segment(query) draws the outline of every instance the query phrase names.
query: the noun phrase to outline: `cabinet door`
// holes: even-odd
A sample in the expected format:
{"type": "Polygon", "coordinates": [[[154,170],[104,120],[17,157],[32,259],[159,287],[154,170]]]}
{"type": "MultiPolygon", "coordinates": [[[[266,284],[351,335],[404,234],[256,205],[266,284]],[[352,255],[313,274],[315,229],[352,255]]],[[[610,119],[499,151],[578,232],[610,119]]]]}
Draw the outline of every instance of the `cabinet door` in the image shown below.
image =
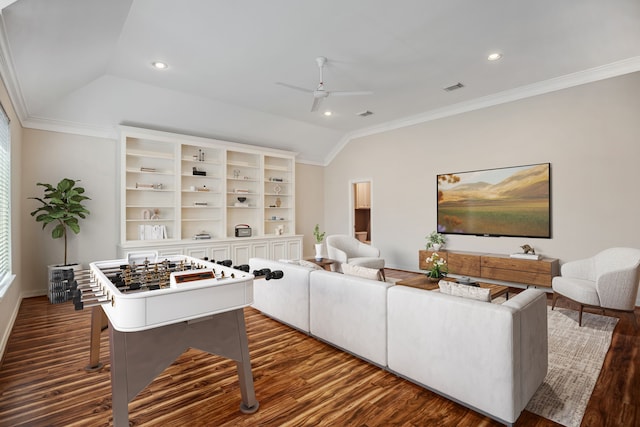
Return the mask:
{"type": "Polygon", "coordinates": [[[302,259],[302,242],[300,237],[296,239],[290,240],[287,241],[287,254],[286,259],[302,259]]]}
{"type": "Polygon", "coordinates": [[[282,240],[277,240],[270,243],[270,254],[273,260],[285,259],[289,259],[288,255],[288,251],[287,242],[282,240]]]}
{"type": "Polygon", "coordinates": [[[235,265],[248,264],[251,257],[251,244],[248,242],[242,243],[233,244],[231,248],[232,255],[231,258],[234,264],[235,265]]]}

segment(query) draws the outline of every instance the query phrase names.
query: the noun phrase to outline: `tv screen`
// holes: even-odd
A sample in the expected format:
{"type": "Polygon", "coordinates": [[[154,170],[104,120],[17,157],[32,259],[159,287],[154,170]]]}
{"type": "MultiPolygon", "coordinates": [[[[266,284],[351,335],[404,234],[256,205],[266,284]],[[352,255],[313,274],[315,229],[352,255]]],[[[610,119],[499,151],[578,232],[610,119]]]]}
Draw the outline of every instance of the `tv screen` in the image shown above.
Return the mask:
{"type": "Polygon", "coordinates": [[[551,238],[550,203],[550,163],[443,174],[437,175],[437,230],[441,233],[449,234],[543,238],[551,238]]]}

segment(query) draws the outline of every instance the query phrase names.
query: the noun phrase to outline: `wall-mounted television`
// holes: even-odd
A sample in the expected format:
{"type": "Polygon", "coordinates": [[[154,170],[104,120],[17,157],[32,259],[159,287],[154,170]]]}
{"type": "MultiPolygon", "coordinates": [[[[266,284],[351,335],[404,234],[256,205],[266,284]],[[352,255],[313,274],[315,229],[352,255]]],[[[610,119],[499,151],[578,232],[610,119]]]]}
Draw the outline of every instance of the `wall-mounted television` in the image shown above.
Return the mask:
{"type": "Polygon", "coordinates": [[[550,163],[538,164],[454,173],[441,174],[437,175],[437,229],[440,233],[466,235],[522,237],[533,238],[551,238],[550,163]]]}

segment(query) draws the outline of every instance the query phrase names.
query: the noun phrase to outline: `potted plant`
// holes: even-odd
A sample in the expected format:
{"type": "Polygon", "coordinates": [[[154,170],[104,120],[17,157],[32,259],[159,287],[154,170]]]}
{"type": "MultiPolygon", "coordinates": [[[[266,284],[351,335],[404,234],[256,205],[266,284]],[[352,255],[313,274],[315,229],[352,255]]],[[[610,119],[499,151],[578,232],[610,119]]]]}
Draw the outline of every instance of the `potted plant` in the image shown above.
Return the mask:
{"type": "Polygon", "coordinates": [[[433,231],[430,235],[426,236],[427,241],[426,248],[427,250],[432,249],[438,252],[446,242],[446,238],[442,234],[437,232],[438,231],[433,231]]]}
{"type": "Polygon", "coordinates": [[[326,232],[320,232],[319,225],[320,224],[316,224],[314,230],[314,235],[316,243],[315,244],[315,250],[316,254],[315,257],[316,261],[321,261],[323,257],[322,256],[322,249],[323,245],[322,245],[326,232]]]}
{"type": "Polygon", "coordinates": [[[85,189],[75,185],[78,181],[66,178],[64,178],[55,186],[44,183],[37,183],[38,186],[44,187],[44,197],[29,197],[38,201],[42,204],[35,210],[31,214],[37,222],[42,222],[43,229],[52,222],[55,226],[52,231],[51,235],[53,239],[64,238],[64,266],[69,265],[67,261],[67,234],[69,229],[77,235],[80,231],[79,219],[84,219],[90,212],[83,206],[82,202],[91,199],[84,195],[85,189]]]}
{"type": "Polygon", "coordinates": [[[90,213],[81,203],[91,198],[84,195],[85,189],[76,185],[76,181],[64,177],[56,186],[44,183],[36,183],[44,188],[44,197],[30,197],[40,202],[41,206],[31,213],[37,222],[42,222],[44,228],[51,223],[55,225],[51,234],[53,239],[64,238],[64,265],[48,265],[49,285],[49,298],[51,303],[59,303],[67,301],[71,298],[69,288],[74,279],[74,271],[82,268],[77,264],[69,264],[67,258],[67,234],[69,229],[77,235],[80,230],[79,219],[84,219],[90,213]]]}

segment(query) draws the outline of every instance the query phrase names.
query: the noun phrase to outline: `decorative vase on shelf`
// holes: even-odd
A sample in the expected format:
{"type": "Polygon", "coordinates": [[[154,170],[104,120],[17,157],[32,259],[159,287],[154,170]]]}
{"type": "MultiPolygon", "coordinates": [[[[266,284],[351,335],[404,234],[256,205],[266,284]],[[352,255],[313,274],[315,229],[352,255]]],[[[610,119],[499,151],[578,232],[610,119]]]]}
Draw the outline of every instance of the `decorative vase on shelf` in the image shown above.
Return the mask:
{"type": "Polygon", "coordinates": [[[441,251],[440,250],[442,247],[442,245],[437,243],[433,243],[435,244],[432,244],[432,247],[435,252],[441,251]]]}
{"type": "Polygon", "coordinates": [[[315,253],[316,251],[315,257],[316,261],[320,261],[324,258],[323,257],[322,253],[323,245],[322,243],[316,243],[315,246],[315,253]]]}

